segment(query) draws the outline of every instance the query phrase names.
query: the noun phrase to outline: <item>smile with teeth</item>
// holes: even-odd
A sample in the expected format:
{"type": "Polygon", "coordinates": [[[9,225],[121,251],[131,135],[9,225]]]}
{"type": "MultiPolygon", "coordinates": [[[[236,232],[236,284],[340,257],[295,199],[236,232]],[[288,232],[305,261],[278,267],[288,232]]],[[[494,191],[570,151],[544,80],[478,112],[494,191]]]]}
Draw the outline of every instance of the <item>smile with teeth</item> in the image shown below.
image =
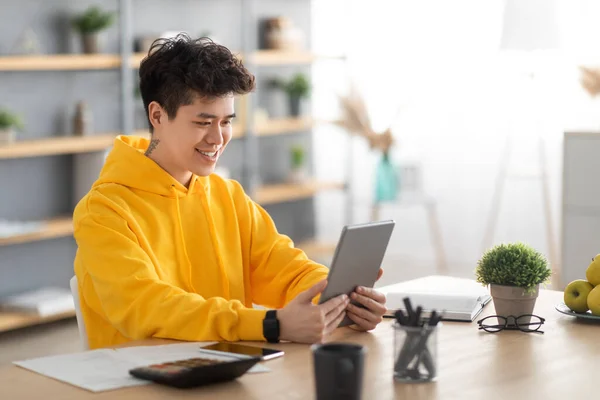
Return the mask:
{"type": "Polygon", "coordinates": [[[218,150],[210,152],[211,151],[202,151],[198,149],[196,149],[197,152],[206,157],[210,159],[215,159],[219,152],[218,150]]]}

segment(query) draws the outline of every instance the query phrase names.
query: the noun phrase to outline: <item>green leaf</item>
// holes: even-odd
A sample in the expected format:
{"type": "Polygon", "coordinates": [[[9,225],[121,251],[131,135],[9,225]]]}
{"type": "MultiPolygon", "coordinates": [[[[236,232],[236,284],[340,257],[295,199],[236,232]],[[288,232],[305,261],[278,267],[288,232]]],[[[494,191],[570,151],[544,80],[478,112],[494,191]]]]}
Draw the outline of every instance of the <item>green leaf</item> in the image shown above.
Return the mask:
{"type": "Polygon", "coordinates": [[[546,258],[539,252],[531,247],[523,243],[510,243],[508,244],[500,244],[485,252],[477,264],[475,272],[477,282],[487,285],[492,284],[521,287],[531,291],[539,284],[547,282],[551,274],[546,258]]]}
{"type": "Polygon", "coordinates": [[[21,118],[17,115],[13,113],[6,109],[0,109],[0,129],[7,129],[13,127],[19,130],[23,130],[23,124],[21,118]]]}
{"type": "Polygon", "coordinates": [[[98,32],[112,25],[116,17],[115,12],[105,12],[96,6],[91,6],[83,13],[73,18],[72,23],[75,29],[76,29],[83,34],[89,34],[98,32]]]}

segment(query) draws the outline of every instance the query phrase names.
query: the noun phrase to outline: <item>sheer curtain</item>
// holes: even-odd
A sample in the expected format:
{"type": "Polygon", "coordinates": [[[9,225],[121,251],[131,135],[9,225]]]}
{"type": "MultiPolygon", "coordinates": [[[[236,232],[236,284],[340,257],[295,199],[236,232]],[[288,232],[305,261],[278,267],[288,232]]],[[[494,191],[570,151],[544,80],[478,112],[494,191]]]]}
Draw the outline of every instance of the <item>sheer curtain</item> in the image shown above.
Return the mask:
{"type": "MultiPolygon", "coordinates": [[[[342,91],[349,78],[357,83],[364,94],[376,129],[386,128],[395,112],[401,110],[392,125],[397,143],[393,155],[396,162],[418,161],[423,167],[425,190],[437,200],[447,257],[453,274],[470,276],[482,250],[482,241],[490,211],[495,181],[507,136],[525,137],[534,133],[545,137],[550,173],[552,214],[557,244],[560,221],[562,134],[567,129],[597,129],[600,125],[600,106],[583,91],[579,83],[578,65],[594,63],[600,50],[598,24],[589,15],[600,15],[600,3],[589,0],[554,2],[561,40],[558,49],[534,54],[500,50],[506,3],[502,0],[411,1],[407,0],[315,0],[313,4],[313,48],[318,52],[348,54],[348,63],[321,62],[315,66],[315,91],[314,114],[329,118],[337,112],[336,91],[342,91]],[[537,71],[533,87],[528,73],[533,65],[537,71]]],[[[494,242],[523,240],[543,252],[548,251],[541,187],[537,181],[509,182],[505,187],[494,242]]],[[[417,264],[434,267],[427,222],[421,208],[398,209],[383,216],[397,219],[397,225],[390,251],[407,256],[417,264]]],[[[354,199],[353,222],[363,222],[369,219],[368,207],[373,193],[373,174],[377,157],[360,138],[353,140],[352,177],[354,199]]],[[[345,160],[339,145],[348,135],[324,125],[315,131],[315,168],[319,177],[330,178],[344,176],[345,160]]],[[[322,235],[335,238],[343,221],[325,209],[338,201],[331,195],[324,195],[318,200],[319,230],[322,235]]],[[[526,162],[538,156],[523,149],[521,160],[526,162]]]]}

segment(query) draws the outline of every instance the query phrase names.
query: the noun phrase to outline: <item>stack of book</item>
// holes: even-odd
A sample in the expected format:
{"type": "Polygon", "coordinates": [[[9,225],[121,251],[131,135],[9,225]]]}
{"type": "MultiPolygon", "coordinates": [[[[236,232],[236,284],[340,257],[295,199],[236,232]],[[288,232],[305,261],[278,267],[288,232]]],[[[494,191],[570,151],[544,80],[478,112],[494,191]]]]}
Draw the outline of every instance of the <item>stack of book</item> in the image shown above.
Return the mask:
{"type": "Polygon", "coordinates": [[[0,308],[4,311],[11,312],[28,313],[42,317],[46,317],[71,311],[75,311],[73,297],[70,291],[71,290],[53,287],[42,288],[0,298],[0,308]]]}

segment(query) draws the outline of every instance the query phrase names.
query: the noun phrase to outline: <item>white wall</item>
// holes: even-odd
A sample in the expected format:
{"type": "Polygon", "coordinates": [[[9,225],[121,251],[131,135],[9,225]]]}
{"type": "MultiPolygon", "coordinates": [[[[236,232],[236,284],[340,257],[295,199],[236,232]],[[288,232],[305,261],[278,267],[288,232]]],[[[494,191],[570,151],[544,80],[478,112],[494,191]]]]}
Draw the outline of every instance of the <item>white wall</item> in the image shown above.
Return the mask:
{"type": "MultiPolygon", "coordinates": [[[[334,90],[343,87],[347,77],[353,77],[364,90],[376,127],[384,128],[400,105],[403,110],[393,126],[398,143],[394,155],[396,161],[418,160],[423,164],[426,189],[438,202],[447,256],[453,272],[471,272],[482,252],[482,241],[491,205],[495,181],[506,139],[512,136],[519,145],[512,159],[514,168],[527,172],[537,165],[535,138],[538,133],[545,138],[550,176],[554,242],[559,246],[562,152],[562,137],[565,130],[600,129],[600,102],[591,98],[580,86],[578,65],[589,65],[600,58],[600,25],[594,16],[600,15],[600,1],[558,1],[554,3],[559,27],[560,49],[532,55],[499,50],[505,2],[469,0],[441,1],[354,0],[350,1],[323,0],[313,2],[314,20],[313,44],[317,51],[330,52],[346,51],[349,56],[348,65],[330,62],[316,65],[315,114],[330,117],[336,113],[334,90]],[[536,71],[533,82],[525,72],[530,69],[536,71]]],[[[537,181],[508,181],[503,200],[494,242],[524,240],[546,254],[548,249],[544,219],[541,187],[537,181]]],[[[434,261],[423,211],[417,208],[381,215],[395,218],[398,223],[390,250],[427,263],[434,261]]],[[[315,131],[316,170],[320,177],[343,177],[345,133],[327,125],[315,131]]],[[[355,223],[367,220],[376,154],[370,153],[361,139],[354,140],[354,195],[360,205],[355,211],[355,223]]],[[[327,207],[340,207],[340,196],[333,194],[319,196],[319,230],[322,236],[336,239],[342,222],[341,213],[328,211],[327,207]]]]}

